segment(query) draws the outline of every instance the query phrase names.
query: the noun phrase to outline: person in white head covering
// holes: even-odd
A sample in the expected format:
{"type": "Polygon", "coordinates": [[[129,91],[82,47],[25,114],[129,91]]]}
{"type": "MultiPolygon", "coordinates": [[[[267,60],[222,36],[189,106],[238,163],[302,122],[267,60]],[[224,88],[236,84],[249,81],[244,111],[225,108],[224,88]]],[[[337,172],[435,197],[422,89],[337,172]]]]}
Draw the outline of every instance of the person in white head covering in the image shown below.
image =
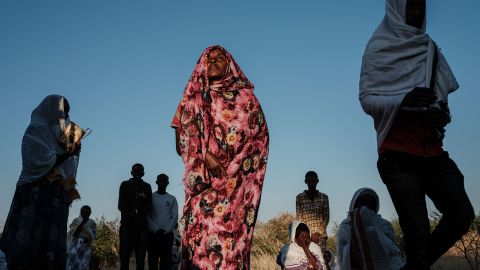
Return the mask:
{"type": "Polygon", "coordinates": [[[355,193],[351,201],[348,216],[339,226],[336,236],[338,267],[342,270],[358,269],[395,270],[400,269],[406,264],[396,243],[395,234],[392,225],[378,214],[379,208],[379,200],[377,194],[371,188],[362,188],[355,193]]]}
{"type": "Polygon", "coordinates": [[[327,269],[325,264],[321,248],[311,240],[308,226],[300,221],[295,220],[289,225],[290,243],[281,248],[280,255],[280,264],[284,270],[325,270],[327,269]]]}
{"type": "Polygon", "coordinates": [[[67,270],[89,270],[90,262],[92,255],[92,243],[96,237],[96,224],[94,220],[90,219],[91,209],[89,205],[83,205],[80,211],[80,216],[74,219],[70,225],[67,235],[67,249],[68,253],[67,262],[67,270]]]}
{"type": "Polygon", "coordinates": [[[69,125],[69,103],[64,97],[57,95],[49,95],[33,110],[30,123],[25,132],[22,142],[22,169],[0,242],[0,248],[5,252],[10,269],[64,269],[66,264],[66,230],[69,208],[72,201],[78,194],[74,188],[75,179],[79,156],[80,142],[75,144],[67,151],[65,131],[69,125]]]}
{"type": "Polygon", "coordinates": [[[458,84],[452,71],[440,49],[426,32],[426,0],[386,0],[386,14],[366,46],[360,75],[359,96],[363,110],[373,118],[377,136],[377,147],[379,154],[377,165],[382,180],[386,185],[398,214],[406,245],[407,267],[414,269],[427,269],[459,239],[468,229],[474,217],[473,208],[465,191],[463,175],[443,147],[443,141],[446,126],[451,120],[448,104],[448,95],[458,89],[458,84]],[[431,234],[425,195],[429,196],[443,216],[439,224],[431,234]]]}

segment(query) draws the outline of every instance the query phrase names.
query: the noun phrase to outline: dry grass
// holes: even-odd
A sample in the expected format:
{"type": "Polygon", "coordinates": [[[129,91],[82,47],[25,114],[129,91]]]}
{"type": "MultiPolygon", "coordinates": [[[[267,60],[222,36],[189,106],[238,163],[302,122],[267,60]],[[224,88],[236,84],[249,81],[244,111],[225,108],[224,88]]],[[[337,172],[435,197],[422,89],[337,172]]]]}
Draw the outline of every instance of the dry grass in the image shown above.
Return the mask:
{"type": "MultiPolygon", "coordinates": [[[[276,263],[276,257],[281,247],[288,242],[288,225],[293,219],[293,215],[286,213],[282,213],[277,217],[272,219],[265,223],[257,223],[254,234],[251,255],[251,270],[279,270],[280,268],[276,263]]],[[[471,269],[466,260],[460,256],[452,250],[441,258],[433,265],[432,270],[469,270],[471,269]]],[[[333,237],[328,245],[333,247],[333,237]]]]}

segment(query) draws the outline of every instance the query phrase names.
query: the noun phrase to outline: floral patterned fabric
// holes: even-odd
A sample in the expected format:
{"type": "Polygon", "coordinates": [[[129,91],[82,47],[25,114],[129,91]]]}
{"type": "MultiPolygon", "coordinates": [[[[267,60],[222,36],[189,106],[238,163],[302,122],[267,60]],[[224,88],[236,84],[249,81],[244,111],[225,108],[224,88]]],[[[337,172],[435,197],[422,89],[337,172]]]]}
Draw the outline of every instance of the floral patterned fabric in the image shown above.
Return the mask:
{"type": "Polygon", "coordinates": [[[181,155],[185,165],[184,183],[186,195],[182,222],[184,226],[182,241],[182,269],[248,269],[251,241],[258,211],[268,155],[269,138],[267,125],[260,105],[253,92],[254,86],[248,80],[230,54],[223,47],[213,46],[205,50],[198,61],[185,90],[183,97],[171,125],[179,130],[181,155]],[[227,59],[227,70],[224,78],[210,86],[207,75],[207,57],[211,51],[219,48],[223,50],[227,59]],[[229,176],[219,178],[211,176],[206,170],[204,162],[207,150],[218,157],[229,176]]]}
{"type": "Polygon", "coordinates": [[[92,255],[91,246],[91,242],[85,238],[81,237],[75,237],[73,241],[72,245],[69,250],[67,260],[67,270],[89,270],[90,260],[92,255]]]}

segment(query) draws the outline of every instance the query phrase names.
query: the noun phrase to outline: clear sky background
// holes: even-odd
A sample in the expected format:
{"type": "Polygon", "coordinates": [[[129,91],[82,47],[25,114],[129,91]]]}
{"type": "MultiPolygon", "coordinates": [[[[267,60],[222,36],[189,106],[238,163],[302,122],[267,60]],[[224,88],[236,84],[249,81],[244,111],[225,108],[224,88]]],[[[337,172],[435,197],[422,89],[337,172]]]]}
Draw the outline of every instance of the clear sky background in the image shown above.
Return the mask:
{"type": "MultiPolygon", "coordinates": [[[[144,163],[146,170],[145,180],[155,189],[155,176],[160,173],[169,174],[171,183],[168,189],[183,206],[183,164],[175,152],[173,131],[169,125],[188,79],[201,52],[209,45],[221,44],[231,52],[248,77],[256,86],[255,92],[263,107],[270,130],[270,154],[260,210],[259,219],[265,221],[283,212],[295,213],[295,196],[306,187],[303,181],[306,170],[316,170],[320,177],[319,189],[329,195],[332,222],[339,222],[345,217],[351,197],[358,188],[366,186],[377,190],[381,201],[381,213],[387,220],[396,216],[392,203],[376,169],[377,154],[373,121],[362,110],[358,101],[358,81],[362,54],[367,41],[384,15],[384,0],[249,1],[143,1],[95,0],[29,1],[0,0],[0,227],[4,225],[21,168],[21,140],[32,111],[46,95],[54,93],[65,95],[71,103],[71,119],[84,127],[92,128],[93,132],[83,143],[77,184],[83,199],[72,204],[69,221],[78,215],[81,205],[90,204],[95,218],[103,215],[110,220],[118,216],[117,201],[120,182],[129,178],[131,165],[136,162],[144,163]]],[[[465,175],[465,186],[477,212],[480,208],[479,129],[480,103],[479,82],[480,50],[480,0],[435,0],[428,3],[428,31],[442,49],[462,87],[449,98],[454,121],[448,127],[445,142],[446,148],[465,175]]]]}

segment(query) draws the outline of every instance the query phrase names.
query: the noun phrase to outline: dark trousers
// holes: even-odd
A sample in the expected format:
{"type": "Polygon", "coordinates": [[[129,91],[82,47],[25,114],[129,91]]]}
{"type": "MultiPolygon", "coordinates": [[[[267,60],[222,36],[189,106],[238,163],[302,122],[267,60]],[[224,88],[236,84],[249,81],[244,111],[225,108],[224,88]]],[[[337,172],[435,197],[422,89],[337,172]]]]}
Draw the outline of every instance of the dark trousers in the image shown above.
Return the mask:
{"type": "Polygon", "coordinates": [[[135,251],[136,267],[137,270],[144,270],[145,259],[147,242],[147,232],[146,228],[139,228],[135,226],[127,226],[121,223],[120,230],[120,270],[129,270],[130,259],[132,251],[135,251]]]}
{"type": "Polygon", "coordinates": [[[148,260],[149,270],[159,270],[157,269],[166,270],[170,270],[171,268],[172,250],[174,238],[173,232],[167,233],[165,234],[159,231],[155,233],[150,233],[148,242],[148,260]],[[160,258],[160,264],[158,263],[160,258]]]}
{"type": "Polygon", "coordinates": [[[381,178],[387,188],[398,215],[401,228],[403,232],[406,245],[407,269],[427,269],[455,243],[467,231],[474,217],[474,211],[464,187],[464,177],[454,162],[449,157],[447,151],[439,156],[426,158],[393,151],[388,151],[380,155],[377,165],[381,178]],[[430,198],[442,216],[438,224],[431,233],[425,194],[430,198]]]}

